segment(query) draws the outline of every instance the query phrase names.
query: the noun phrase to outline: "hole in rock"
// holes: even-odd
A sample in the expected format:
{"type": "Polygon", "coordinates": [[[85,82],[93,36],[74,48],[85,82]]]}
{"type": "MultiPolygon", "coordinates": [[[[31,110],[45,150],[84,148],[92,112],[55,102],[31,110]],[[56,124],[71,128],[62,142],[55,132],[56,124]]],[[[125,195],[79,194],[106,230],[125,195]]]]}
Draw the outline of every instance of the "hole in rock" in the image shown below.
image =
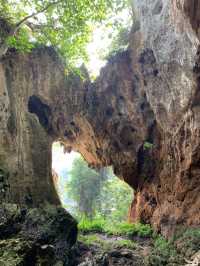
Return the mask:
{"type": "Polygon", "coordinates": [[[111,117],[112,116],[114,111],[112,107],[108,107],[106,110],[106,115],[107,117],[111,117]]]}
{"type": "Polygon", "coordinates": [[[50,107],[46,104],[42,102],[40,98],[34,95],[32,96],[30,96],[28,103],[28,110],[29,112],[34,114],[37,115],[38,118],[41,125],[46,129],[50,128],[49,127],[49,118],[51,114],[51,112],[50,107]]]}
{"type": "Polygon", "coordinates": [[[127,221],[129,208],[133,199],[133,191],[129,186],[114,175],[111,167],[103,168],[96,170],[89,168],[87,163],[80,154],[64,147],[60,142],[54,142],[52,146],[52,170],[54,183],[63,207],[69,211],[73,216],[77,218],[80,223],[84,220],[97,221],[97,220],[106,223],[110,223],[111,219],[115,223],[127,221]],[[69,153],[65,153],[66,149],[69,153]]]}

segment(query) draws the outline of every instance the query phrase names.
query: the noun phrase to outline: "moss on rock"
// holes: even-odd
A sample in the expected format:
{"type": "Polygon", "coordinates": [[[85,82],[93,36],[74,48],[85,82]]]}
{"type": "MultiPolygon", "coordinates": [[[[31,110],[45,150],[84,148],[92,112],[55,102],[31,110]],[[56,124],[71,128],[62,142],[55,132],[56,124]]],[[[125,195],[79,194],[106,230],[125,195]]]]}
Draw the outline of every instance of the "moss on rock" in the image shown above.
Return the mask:
{"type": "Polygon", "coordinates": [[[75,244],[77,236],[77,223],[72,216],[63,209],[63,208],[50,205],[46,205],[41,208],[24,209],[14,204],[4,204],[0,206],[0,265],[5,266],[35,266],[33,265],[44,266],[65,265],[68,261],[68,254],[71,247],[75,244]]]}

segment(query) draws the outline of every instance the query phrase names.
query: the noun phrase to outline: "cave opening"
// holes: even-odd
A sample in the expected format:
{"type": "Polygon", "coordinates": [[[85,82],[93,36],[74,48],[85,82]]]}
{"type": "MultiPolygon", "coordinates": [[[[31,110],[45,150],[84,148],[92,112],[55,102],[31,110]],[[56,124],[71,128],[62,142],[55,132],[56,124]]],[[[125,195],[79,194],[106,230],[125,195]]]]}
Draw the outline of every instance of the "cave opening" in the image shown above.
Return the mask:
{"type": "Polygon", "coordinates": [[[96,221],[97,220],[105,221],[110,223],[111,219],[113,223],[128,222],[129,211],[133,198],[133,190],[126,183],[115,176],[111,167],[102,168],[98,170],[96,170],[89,168],[87,163],[79,153],[72,151],[65,152],[64,146],[59,142],[54,142],[52,146],[52,171],[54,184],[60,199],[62,206],[74,216],[79,222],[83,219],[96,221]]]}

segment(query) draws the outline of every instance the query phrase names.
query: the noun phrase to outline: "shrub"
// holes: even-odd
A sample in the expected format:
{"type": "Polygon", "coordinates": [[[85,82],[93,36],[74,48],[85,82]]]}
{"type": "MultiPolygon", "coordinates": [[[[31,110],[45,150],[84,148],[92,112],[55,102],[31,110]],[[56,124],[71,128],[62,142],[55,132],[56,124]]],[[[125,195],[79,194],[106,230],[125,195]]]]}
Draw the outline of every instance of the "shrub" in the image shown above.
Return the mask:
{"type": "Polygon", "coordinates": [[[152,234],[152,227],[151,229],[150,225],[146,225],[139,223],[132,224],[130,223],[124,222],[122,223],[117,224],[113,226],[111,226],[106,228],[106,232],[110,234],[121,235],[125,235],[129,237],[135,236],[144,237],[150,237],[152,234]]]}
{"type": "Polygon", "coordinates": [[[166,265],[173,266],[178,265],[182,265],[183,261],[181,257],[178,254],[174,246],[171,242],[167,240],[163,237],[159,235],[159,236],[156,237],[153,244],[153,247],[149,256],[145,258],[145,265],[150,266],[162,266],[166,265]]]}
{"type": "Polygon", "coordinates": [[[194,254],[200,250],[200,228],[188,228],[190,229],[186,229],[184,232],[180,233],[176,236],[176,240],[174,241],[175,245],[180,253],[187,258],[189,258],[194,255],[194,254]]]}
{"type": "Polygon", "coordinates": [[[78,225],[78,229],[83,233],[92,232],[104,232],[105,224],[105,220],[101,218],[99,218],[91,220],[85,217],[81,219],[78,225]]]}

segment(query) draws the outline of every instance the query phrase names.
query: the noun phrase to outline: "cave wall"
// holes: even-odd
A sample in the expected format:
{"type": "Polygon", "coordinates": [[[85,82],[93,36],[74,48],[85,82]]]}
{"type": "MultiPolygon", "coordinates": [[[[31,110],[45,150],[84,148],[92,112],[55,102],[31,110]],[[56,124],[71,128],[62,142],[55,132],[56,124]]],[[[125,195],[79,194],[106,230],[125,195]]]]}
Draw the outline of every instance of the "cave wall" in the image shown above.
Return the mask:
{"type": "Polygon", "coordinates": [[[151,224],[168,237],[179,224],[200,226],[200,175],[199,130],[200,126],[199,89],[199,16],[195,7],[199,5],[199,1],[145,0],[136,0],[135,3],[141,31],[131,33],[129,49],[110,58],[95,82],[91,83],[86,74],[85,81],[74,75],[66,76],[64,66],[51,48],[40,48],[27,55],[21,55],[11,51],[1,60],[0,67],[0,148],[0,200],[36,205],[45,201],[59,203],[52,181],[51,166],[51,146],[54,140],[60,140],[68,153],[72,150],[80,152],[91,167],[98,168],[112,165],[116,175],[123,179],[135,189],[135,197],[129,217],[133,221],[140,220],[151,224]]]}
{"type": "MultiPolygon", "coordinates": [[[[45,50],[41,49],[28,55],[20,55],[12,52],[2,59],[0,65],[0,78],[1,76],[0,90],[0,170],[2,174],[2,181],[0,187],[0,200],[3,201],[22,203],[29,205],[37,205],[41,202],[47,201],[51,203],[59,203],[51,178],[51,136],[49,131],[41,123],[35,114],[29,110],[30,100],[33,95],[38,95],[42,102],[50,101],[50,97],[63,82],[63,75],[57,74],[59,65],[56,60],[56,56],[51,55],[52,59],[49,61],[51,50],[45,50]]],[[[41,118],[50,120],[51,115],[45,110],[44,106],[39,105],[41,118]],[[45,118],[45,111],[47,113],[45,118]]],[[[38,106],[35,106],[36,111],[38,106]]]]}
{"type": "Polygon", "coordinates": [[[146,184],[139,192],[135,204],[137,208],[133,208],[133,217],[136,211],[136,216],[149,221],[160,231],[166,235],[170,235],[177,224],[200,225],[200,203],[199,192],[200,188],[199,155],[199,96],[199,59],[198,20],[199,19],[198,10],[199,1],[141,1],[136,1],[136,5],[140,19],[141,29],[140,48],[137,56],[139,60],[141,72],[143,76],[144,86],[148,101],[153,111],[161,136],[160,147],[158,151],[159,155],[159,161],[154,173],[154,178],[150,184],[146,184]],[[157,200],[152,205],[152,198],[157,200]]]}

